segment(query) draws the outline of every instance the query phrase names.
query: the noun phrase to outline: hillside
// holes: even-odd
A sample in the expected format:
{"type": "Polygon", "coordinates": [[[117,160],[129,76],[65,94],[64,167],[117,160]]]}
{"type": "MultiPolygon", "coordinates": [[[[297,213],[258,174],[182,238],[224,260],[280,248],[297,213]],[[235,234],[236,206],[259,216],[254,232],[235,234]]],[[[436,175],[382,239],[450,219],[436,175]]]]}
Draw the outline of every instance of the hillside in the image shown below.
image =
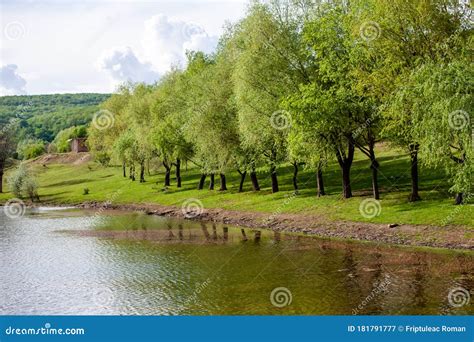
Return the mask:
{"type": "Polygon", "coordinates": [[[53,140],[55,136],[60,130],[73,126],[86,124],[91,120],[93,113],[98,110],[98,105],[107,99],[111,95],[107,94],[101,94],[86,93],[82,94],[65,94],[43,95],[11,96],[0,97],[0,124],[3,125],[12,118],[19,117],[22,129],[21,136],[40,139],[48,142],[53,140]]]}

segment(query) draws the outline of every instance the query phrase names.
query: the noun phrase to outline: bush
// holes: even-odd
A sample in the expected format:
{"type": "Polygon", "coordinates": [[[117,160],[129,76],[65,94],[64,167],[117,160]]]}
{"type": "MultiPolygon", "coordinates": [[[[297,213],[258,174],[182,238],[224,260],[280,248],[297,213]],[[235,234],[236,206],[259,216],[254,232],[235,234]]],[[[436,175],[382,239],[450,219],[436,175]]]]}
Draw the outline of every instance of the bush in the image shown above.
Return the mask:
{"type": "Polygon", "coordinates": [[[8,179],[8,183],[12,191],[16,197],[21,198],[25,193],[32,201],[39,200],[38,190],[38,184],[36,180],[33,175],[32,175],[23,162],[14,173],[10,175],[8,179]]]}
{"type": "Polygon", "coordinates": [[[38,189],[38,184],[36,180],[36,179],[30,177],[25,180],[25,181],[23,185],[24,192],[28,195],[31,201],[39,200],[38,189]]]}
{"type": "Polygon", "coordinates": [[[29,139],[23,141],[18,144],[18,148],[17,149],[19,153],[19,158],[24,159],[28,159],[35,158],[45,153],[45,143],[41,140],[37,140],[29,139]]]}
{"type": "Polygon", "coordinates": [[[109,153],[103,152],[97,152],[95,155],[95,159],[100,165],[104,166],[108,166],[110,162],[111,158],[108,154],[109,153]]]}
{"type": "Polygon", "coordinates": [[[84,188],[83,191],[83,195],[88,195],[89,193],[89,188],[84,188]]]}

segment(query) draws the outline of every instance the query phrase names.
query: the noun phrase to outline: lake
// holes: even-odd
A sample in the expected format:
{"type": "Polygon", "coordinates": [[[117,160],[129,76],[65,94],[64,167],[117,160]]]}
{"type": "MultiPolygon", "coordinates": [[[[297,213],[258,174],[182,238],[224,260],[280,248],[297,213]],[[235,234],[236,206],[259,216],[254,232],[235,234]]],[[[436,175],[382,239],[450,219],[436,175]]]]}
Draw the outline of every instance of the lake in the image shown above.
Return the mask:
{"type": "Polygon", "coordinates": [[[245,315],[263,314],[268,315],[402,315],[474,314],[474,304],[468,293],[474,290],[474,254],[470,252],[396,247],[379,244],[328,240],[302,235],[277,233],[266,230],[253,230],[196,221],[172,219],[135,212],[104,211],[100,212],[59,208],[29,208],[21,218],[8,218],[1,207],[0,215],[0,314],[33,315],[245,315]]]}

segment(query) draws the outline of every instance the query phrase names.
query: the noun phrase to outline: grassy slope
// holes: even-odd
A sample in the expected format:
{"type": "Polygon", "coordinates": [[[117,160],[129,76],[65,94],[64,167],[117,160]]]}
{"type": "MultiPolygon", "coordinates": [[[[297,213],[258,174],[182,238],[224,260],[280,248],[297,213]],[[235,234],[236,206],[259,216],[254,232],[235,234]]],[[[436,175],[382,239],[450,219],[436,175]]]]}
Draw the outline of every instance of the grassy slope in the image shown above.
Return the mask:
{"type": "MultiPolygon", "coordinates": [[[[238,186],[239,176],[236,171],[228,174],[228,192],[196,190],[199,177],[199,170],[191,168],[187,170],[183,168],[183,188],[177,189],[174,184],[166,191],[163,187],[163,171],[146,177],[148,182],[141,184],[122,177],[120,167],[101,167],[94,163],[79,165],[35,165],[41,187],[39,192],[43,201],[62,203],[79,203],[85,201],[104,201],[112,199],[114,203],[155,203],[178,206],[186,199],[196,198],[202,201],[205,207],[219,208],[244,211],[259,211],[273,213],[308,213],[322,215],[332,220],[369,221],[373,222],[440,225],[448,217],[452,217],[451,223],[464,225],[474,229],[474,212],[472,204],[456,207],[448,191],[449,185],[443,171],[422,168],[420,172],[420,181],[422,202],[408,203],[407,199],[410,188],[410,173],[408,156],[396,156],[393,151],[386,151],[380,148],[378,152],[381,165],[380,174],[381,199],[382,211],[378,217],[371,219],[364,218],[359,211],[359,205],[363,199],[370,198],[371,184],[369,164],[359,153],[352,168],[352,183],[354,198],[343,200],[340,196],[340,173],[336,164],[332,162],[325,174],[325,186],[329,195],[321,198],[315,196],[316,183],[314,173],[307,170],[301,170],[299,176],[300,194],[293,198],[291,184],[292,170],[291,166],[279,168],[280,193],[271,194],[268,174],[262,169],[259,178],[263,190],[257,193],[250,192],[250,180],[246,181],[246,192],[238,194],[238,186]],[[88,195],[83,194],[84,187],[91,189],[88,195]]],[[[0,194],[0,203],[13,196],[11,193],[0,194]]],[[[216,176],[217,189],[219,178],[216,176]]]]}

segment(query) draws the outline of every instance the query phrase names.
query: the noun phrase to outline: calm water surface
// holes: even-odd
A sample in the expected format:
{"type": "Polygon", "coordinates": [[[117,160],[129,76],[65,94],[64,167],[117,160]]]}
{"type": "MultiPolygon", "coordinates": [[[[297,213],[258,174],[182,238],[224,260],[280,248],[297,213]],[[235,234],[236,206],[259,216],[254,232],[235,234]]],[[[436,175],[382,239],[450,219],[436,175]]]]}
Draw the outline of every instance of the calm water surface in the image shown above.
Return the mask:
{"type": "Polygon", "coordinates": [[[111,314],[126,315],[286,314],[474,314],[474,298],[461,307],[453,306],[448,299],[449,291],[459,287],[474,293],[474,254],[448,251],[430,251],[356,243],[328,241],[306,236],[279,234],[262,230],[260,240],[255,230],[245,229],[243,237],[241,229],[197,222],[174,220],[137,213],[104,212],[98,217],[94,212],[38,208],[30,210],[20,219],[10,219],[0,209],[0,314],[111,314]]]}

